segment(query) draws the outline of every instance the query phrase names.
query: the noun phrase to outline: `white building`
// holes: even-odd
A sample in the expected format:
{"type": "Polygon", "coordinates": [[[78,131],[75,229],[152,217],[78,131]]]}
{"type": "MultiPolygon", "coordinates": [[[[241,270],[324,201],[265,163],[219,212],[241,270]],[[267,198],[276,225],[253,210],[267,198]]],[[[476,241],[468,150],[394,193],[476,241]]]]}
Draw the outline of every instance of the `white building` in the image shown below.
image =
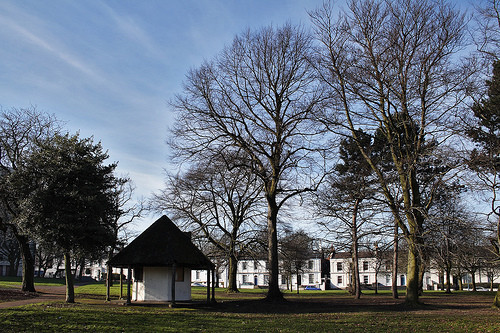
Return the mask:
{"type": "MultiPolygon", "coordinates": [[[[243,259],[238,262],[237,277],[237,288],[257,288],[261,287],[266,288],[269,284],[269,270],[267,260],[261,259],[243,259]]],[[[325,278],[321,278],[328,272],[322,272],[322,259],[316,258],[308,259],[299,275],[299,287],[303,288],[306,286],[321,288],[325,289],[325,278]]],[[[279,274],[280,289],[287,289],[291,287],[297,289],[297,275],[293,274],[290,281],[286,274],[279,274]]],[[[193,284],[206,285],[207,281],[206,271],[202,270],[193,270],[191,278],[193,284]]],[[[219,287],[227,287],[229,273],[227,267],[224,267],[218,276],[219,287]]]]}
{"type": "MultiPolygon", "coordinates": [[[[392,269],[390,261],[376,258],[365,252],[359,252],[358,259],[360,282],[363,285],[374,285],[378,282],[378,286],[384,287],[388,287],[392,286],[392,269]]],[[[330,276],[332,287],[335,289],[344,289],[348,288],[351,282],[351,277],[353,273],[351,253],[341,252],[339,253],[335,253],[330,259],[330,276]]],[[[397,286],[406,286],[406,274],[401,272],[398,276],[397,286]]]]}

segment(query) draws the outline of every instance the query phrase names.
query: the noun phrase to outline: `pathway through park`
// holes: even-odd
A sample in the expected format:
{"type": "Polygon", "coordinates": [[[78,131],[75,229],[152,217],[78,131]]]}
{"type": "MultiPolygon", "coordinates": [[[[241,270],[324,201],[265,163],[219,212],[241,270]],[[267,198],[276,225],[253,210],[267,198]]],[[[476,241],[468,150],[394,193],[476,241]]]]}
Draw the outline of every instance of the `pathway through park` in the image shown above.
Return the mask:
{"type": "Polygon", "coordinates": [[[66,287],[64,286],[37,286],[36,289],[40,296],[37,297],[20,300],[5,302],[0,303],[0,309],[26,305],[35,303],[39,303],[54,300],[64,300],[65,298],[66,287]]]}

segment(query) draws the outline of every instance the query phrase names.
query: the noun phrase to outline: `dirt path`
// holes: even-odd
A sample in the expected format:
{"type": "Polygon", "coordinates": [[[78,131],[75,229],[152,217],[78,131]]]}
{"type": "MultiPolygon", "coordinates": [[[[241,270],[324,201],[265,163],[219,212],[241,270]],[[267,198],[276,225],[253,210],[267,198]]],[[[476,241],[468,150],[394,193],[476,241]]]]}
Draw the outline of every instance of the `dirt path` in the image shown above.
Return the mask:
{"type": "Polygon", "coordinates": [[[65,300],[65,286],[37,286],[36,289],[39,296],[31,298],[0,303],[0,309],[8,308],[26,305],[31,304],[44,302],[54,300],[65,300]]]}

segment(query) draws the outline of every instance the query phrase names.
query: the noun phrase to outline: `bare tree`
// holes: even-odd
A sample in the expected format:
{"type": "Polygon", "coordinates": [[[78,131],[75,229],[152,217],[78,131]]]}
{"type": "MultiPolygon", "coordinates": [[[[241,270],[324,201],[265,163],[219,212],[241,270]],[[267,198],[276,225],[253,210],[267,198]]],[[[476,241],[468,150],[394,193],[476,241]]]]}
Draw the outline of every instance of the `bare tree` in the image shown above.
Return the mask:
{"type": "Polygon", "coordinates": [[[114,201],[116,213],[114,217],[115,220],[113,224],[116,242],[111,246],[111,251],[121,246],[125,245],[134,234],[129,228],[137,219],[141,218],[146,210],[145,202],[143,198],[134,198],[135,185],[129,177],[116,178],[116,183],[114,189],[114,201]]]}
{"type": "Polygon", "coordinates": [[[21,260],[19,245],[16,240],[10,229],[6,228],[5,231],[0,229],[0,258],[4,259],[8,261],[9,265],[7,273],[8,276],[17,276],[18,271],[21,260]]]}
{"type": "Polygon", "coordinates": [[[183,175],[169,175],[163,190],[154,196],[152,204],[157,211],[173,211],[176,223],[181,224],[197,236],[205,238],[212,246],[212,255],[219,254],[227,261],[229,271],[227,292],[238,292],[237,283],[237,263],[241,256],[248,253],[250,247],[255,242],[261,228],[259,219],[262,214],[263,205],[259,204],[262,188],[258,183],[256,177],[247,170],[226,164],[226,162],[233,164],[238,159],[230,159],[221,155],[218,160],[214,161],[209,165],[201,163],[188,170],[183,175]]]}
{"type": "Polygon", "coordinates": [[[53,266],[56,259],[62,257],[62,252],[57,250],[57,247],[52,243],[47,244],[42,242],[38,242],[36,248],[35,263],[38,268],[38,277],[45,277],[47,269],[53,266]]]}
{"type": "Polygon", "coordinates": [[[310,190],[316,185],[314,166],[321,165],[318,149],[320,142],[318,135],[321,129],[311,120],[312,116],[320,106],[321,95],[308,59],[312,40],[302,29],[288,24],[280,28],[268,27],[253,32],[248,31],[240,35],[216,58],[189,72],[183,95],[178,96],[174,106],[178,112],[173,145],[177,152],[187,157],[211,160],[205,156],[237,149],[239,154],[246,157],[240,166],[257,176],[263,187],[264,197],[267,203],[268,253],[270,276],[267,300],[281,300],[283,296],[279,289],[278,272],[278,233],[277,224],[279,211],[292,197],[310,190]]]}
{"type": "Polygon", "coordinates": [[[444,272],[446,279],[445,293],[451,293],[452,273],[457,265],[457,258],[460,252],[460,248],[464,246],[464,239],[469,237],[472,233],[477,231],[472,229],[473,227],[467,211],[461,200],[459,193],[459,187],[455,185],[455,188],[447,187],[447,188],[437,192],[434,206],[429,212],[429,216],[426,222],[428,231],[425,235],[426,245],[426,250],[433,259],[431,264],[435,265],[440,271],[444,272]]]}
{"type": "Polygon", "coordinates": [[[280,239],[281,266],[284,271],[283,273],[288,273],[288,277],[291,285],[292,275],[296,274],[296,281],[297,285],[296,292],[299,293],[300,279],[300,274],[304,270],[307,260],[311,258],[313,239],[303,230],[299,230],[294,232],[290,230],[285,236],[280,239]]]}
{"type": "Polygon", "coordinates": [[[29,244],[29,237],[18,226],[14,221],[20,211],[16,203],[17,201],[13,194],[8,191],[5,185],[5,181],[8,175],[18,169],[23,159],[29,155],[40,141],[52,136],[59,132],[60,128],[60,123],[54,116],[39,111],[34,107],[27,108],[13,108],[9,110],[1,110],[0,118],[0,203],[2,213],[0,217],[0,225],[7,226],[11,229],[19,244],[23,265],[23,274],[22,291],[35,291],[34,280],[34,257],[29,244]]]}
{"type": "MultiPolygon", "coordinates": [[[[113,189],[114,207],[115,213],[113,217],[114,221],[112,224],[114,236],[114,241],[109,247],[107,260],[109,261],[114,254],[115,250],[125,245],[134,233],[130,231],[129,226],[136,220],[141,217],[146,209],[144,199],[134,200],[133,194],[135,189],[135,187],[131,179],[127,177],[122,178],[116,178],[115,185],[113,189]]],[[[110,301],[110,288],[113,282],[112,271],[111,267],[108,264],[107,269],[106,280],[107,290],[106,299],[110,301]]],[[[82,273],[83,266],[80,271],[82,273]]]]}
{"type": "Polygon", "coordinates": [[[443,170],[424,182],[419,168],[425,160],[439,159],[443,151],[451,148],[447,146],[451,137],[450,124],[454,123],[454,112],[465,97],[465,87],[471,74],[456,61],[456,55],[464,45],[465,17],[445,1],[430,1],[403,0],[373,1],[353,0],[348,2],[348,10],[335,19],[331,7],[327,4],[310,14],[321,46],[321,52],[317,60],[319,73],[332,92],[332,107],[319,117],[336,132],[341,124],[344,133],[353,137],[361,152],[376,174],[380,188],[393,215],[408,244],[407,290],[406,303],[414,304],[419,302],[419,265],[423,226],[427,211],[432,204],[433,190],[453,167],[452,163],[442,160],[443,170]],[[390,182],[383,171],[363,148],[356,131],[359,127],[368,132],[380,129],[391,157],[392,168],[397,174],[397,186],[390,182]]]}
{"type": "Polygon", "coordinates": [[[481,0],[475,4],[476,15],[475,18],[475,25],[473,31],[473,35],[477,50],[484,56],[488,62],[496,61],[500,60],[498,52],[500,48],[500,0],[481,0]]]}

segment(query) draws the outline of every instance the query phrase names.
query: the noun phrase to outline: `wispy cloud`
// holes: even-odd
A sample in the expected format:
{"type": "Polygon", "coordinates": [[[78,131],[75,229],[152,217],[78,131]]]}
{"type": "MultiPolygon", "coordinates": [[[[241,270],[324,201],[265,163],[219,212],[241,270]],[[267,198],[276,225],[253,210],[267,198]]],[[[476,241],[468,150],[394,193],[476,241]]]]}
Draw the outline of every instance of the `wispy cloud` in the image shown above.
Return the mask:
{"type": "Polygon", "coordinates": [[[44,27],[48,25],[37,17],[19,9],[13,5],[5,3],[0,4],[0,26],[4,32],[10,32],[17,42],[26,43],[39,48],[71,67],[77,70],[92,79],[100,83],[105,81],[101,75],[89,65],[69,50],[44,27]],[[19,22],[23,22],[22,26],[19,22]]]}
{"type": "Polygon", "coordinates": [[[114,24],[116,24],[116,28],[127,38],[137,44],[144,49],[154,57],[163,57],[164,55],[162,50],[154,40],[147,32],[133,17],[128,15],[120,14],[115,10],[109,6],[104,3],[100,3],[103,9],[109,16],[114,24]]]}

